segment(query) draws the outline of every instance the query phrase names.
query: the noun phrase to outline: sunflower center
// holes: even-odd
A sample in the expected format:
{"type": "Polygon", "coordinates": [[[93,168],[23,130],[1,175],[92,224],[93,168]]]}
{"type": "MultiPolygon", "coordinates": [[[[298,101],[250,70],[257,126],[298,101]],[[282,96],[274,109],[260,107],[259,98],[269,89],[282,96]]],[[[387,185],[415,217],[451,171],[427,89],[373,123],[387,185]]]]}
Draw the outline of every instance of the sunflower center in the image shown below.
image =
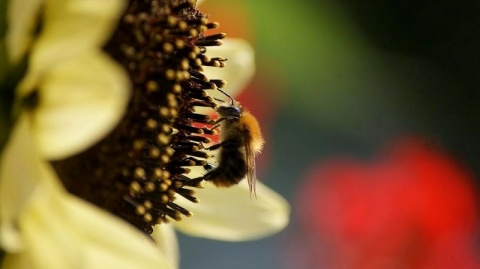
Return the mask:
{"type": "Polygon", "coordinates": [[[200,106],[213,108],[217,106],[207,92],[225,83],[220,80],[211,80],[202,75],[202,66],[224,66],[224,58],[210,58],[204,54],[207,46],[217,46],[221,44],[218,40],[224,38],[225,34],[204,35],[205,31],[218,27],[218,23],[210,23],[195,7],[195,1],[182,0],[164,1],[159,0],[143,1],[131,0],[127,9],[110,41],[105,45],[105,50],[127,70],[132,84],[132,96],[124,118],[108,136],[89,149],[73,157],[53,163],[63,183],[70,192],[107,210],[121,217],[147,233],[151,233],[153,225],[174,219],[180,221],[181,215],[190,216],[191,212],[173,202],[177,194],[193,202],[198,202],[192,189],[199,186],[203,178],[188,178],[189,166],[204,166],[208,157],[201,145],[210,141],[203,134],[213,133],[206,128],[196,127],[198,123],[212,123],[209,116],[195,113],[194,107],[200,106]]]}

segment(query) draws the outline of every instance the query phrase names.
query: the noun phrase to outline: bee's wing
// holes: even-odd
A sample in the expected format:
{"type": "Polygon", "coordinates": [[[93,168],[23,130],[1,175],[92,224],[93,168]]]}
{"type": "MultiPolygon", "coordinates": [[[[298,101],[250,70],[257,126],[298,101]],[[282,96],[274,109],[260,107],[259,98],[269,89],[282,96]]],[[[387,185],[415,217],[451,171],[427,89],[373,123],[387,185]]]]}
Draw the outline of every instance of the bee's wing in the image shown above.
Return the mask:
{"type": "Polygon", "coordinates": [[[255,153],[252,148],[251,143],[251,138],[248,133],[247,131],[244,135],[245,135],[245,155],[247,166],[247,175],[246,175],[250,193],[253,193],[256,197],[256,174],[255,157],[255,153]]]}

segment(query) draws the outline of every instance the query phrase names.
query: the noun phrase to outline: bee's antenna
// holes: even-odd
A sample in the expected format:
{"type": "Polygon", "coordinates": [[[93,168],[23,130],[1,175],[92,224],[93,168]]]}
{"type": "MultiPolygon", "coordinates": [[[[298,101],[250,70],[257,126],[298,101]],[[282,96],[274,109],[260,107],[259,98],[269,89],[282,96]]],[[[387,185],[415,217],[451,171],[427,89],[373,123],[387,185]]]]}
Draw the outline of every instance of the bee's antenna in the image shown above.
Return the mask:
{"type": "Polygon", "coordinates": [[[234,99],[229,95],[225,92],[219,88],[216,89],[225,95],[229,98],[230,98],[230,99],[232,103],[232,107],[234,104],[234,99]]]}
{"type": "Polygon", "coordinates": [[[217,98],[214,97],[213,99],[220,102],[224,103],[225,101],[221,99],[217,98]]]}

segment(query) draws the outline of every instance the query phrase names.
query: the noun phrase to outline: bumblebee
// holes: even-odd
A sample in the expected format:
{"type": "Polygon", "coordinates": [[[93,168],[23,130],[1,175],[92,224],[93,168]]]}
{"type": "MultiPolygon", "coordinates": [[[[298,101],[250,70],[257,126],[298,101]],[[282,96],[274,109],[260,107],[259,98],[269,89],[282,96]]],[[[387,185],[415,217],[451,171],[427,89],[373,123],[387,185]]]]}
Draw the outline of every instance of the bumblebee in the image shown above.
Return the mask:
{"type": "Polygon", "coordinates": [[[205,149],[214,150],[220,149],[217,157],[219,165],[215,167],[209,164],[204,167],[209,171],[204,175],[204,180],[209,181],[218,187],[230,187],[239,183],[242,179],[247,178],[250,192],[255,193],[256,176],[255,161],[255,156],[263,149],[264,141],[259,124],[255,117],[238,102],[223,91],[219,89],[217,89],[231,99],[231,104],[220,105],[216,110],[220,117],[215,123],[212,129],[220,128],[220,138],[221,142],[205,149]]]}

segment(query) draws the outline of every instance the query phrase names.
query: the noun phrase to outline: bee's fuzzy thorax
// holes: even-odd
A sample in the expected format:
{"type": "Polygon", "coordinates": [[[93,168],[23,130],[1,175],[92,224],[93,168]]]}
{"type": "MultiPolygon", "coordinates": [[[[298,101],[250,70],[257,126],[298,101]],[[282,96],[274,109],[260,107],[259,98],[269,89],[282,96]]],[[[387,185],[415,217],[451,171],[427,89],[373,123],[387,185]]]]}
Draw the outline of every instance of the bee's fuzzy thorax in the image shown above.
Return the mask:
{"type": "Polygon", "coordinates": [[[248,128],[251,137],[250,139],[251,147],[254,153],[256,154],[260,153],[263,148],[265,142],[263,136],[261,132],[260,126],[257,120],[248,110],[244,109],[242,115],[239,120],[240,126],[241,124],[244,128],[248,128]]]}

